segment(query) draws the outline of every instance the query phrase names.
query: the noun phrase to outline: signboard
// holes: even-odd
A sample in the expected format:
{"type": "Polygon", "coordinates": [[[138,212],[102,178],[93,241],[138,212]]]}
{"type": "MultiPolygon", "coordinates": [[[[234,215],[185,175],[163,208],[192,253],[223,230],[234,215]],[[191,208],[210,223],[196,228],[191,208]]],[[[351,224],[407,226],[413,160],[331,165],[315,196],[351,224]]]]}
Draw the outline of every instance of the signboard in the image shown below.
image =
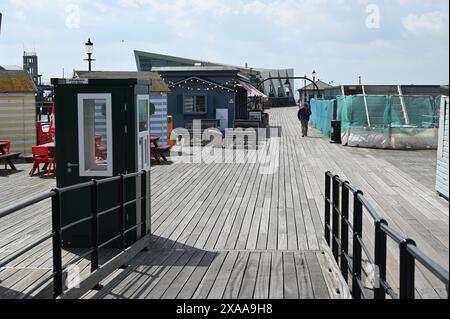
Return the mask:
{"type": "Polygon", "coordinates": [[[219,120],[220,120],[220,129],[221,131],[225,131],[228,127],[229,122],[229,118],[228,109],[217,109],[216,112],[216,119],[219,120]]]}
{"type": "Polygon", "coordinates": [[[81,85],[88,85],[89,83],[89,79],[85,79],[76,78],[72,79],[63,79],[59,80],[59,84],[64,84],[81,85]]]}

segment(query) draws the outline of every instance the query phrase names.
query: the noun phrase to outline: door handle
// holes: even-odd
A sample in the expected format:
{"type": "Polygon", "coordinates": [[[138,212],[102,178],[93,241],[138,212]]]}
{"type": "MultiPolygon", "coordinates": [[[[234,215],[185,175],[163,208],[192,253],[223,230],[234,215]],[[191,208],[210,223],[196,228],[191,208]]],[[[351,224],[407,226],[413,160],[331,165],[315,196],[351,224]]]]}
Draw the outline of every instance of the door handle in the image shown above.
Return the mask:
{"type": "Polygon", "coordinates": [[[70,173],[68,174],[72,173],[72,167],[79,167],[79,164],[75,164],[68,162],[67,165],[67,173],[70,173]]]}

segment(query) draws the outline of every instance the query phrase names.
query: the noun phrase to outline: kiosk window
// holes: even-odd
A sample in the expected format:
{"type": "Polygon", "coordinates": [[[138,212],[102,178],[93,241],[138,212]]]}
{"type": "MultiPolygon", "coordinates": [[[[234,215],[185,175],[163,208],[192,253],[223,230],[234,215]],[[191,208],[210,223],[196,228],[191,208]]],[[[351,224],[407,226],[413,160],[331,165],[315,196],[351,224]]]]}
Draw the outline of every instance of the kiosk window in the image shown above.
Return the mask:
{"type": "Polygon", "coordinates": [[[140,133],[149,131],[149,101],[145,99],[143,99],[138,101],[139,107],[139,131],[140,133]]]}
{"type": "Polygon", "coordinates": [[[112,165],[112,132],[111,95],[107,94],[91,94],[89,95],[79,95],[78,107],[79,127],[79,148],[80,166],[80,176],[112,176],[113,172],[112,165]]]}

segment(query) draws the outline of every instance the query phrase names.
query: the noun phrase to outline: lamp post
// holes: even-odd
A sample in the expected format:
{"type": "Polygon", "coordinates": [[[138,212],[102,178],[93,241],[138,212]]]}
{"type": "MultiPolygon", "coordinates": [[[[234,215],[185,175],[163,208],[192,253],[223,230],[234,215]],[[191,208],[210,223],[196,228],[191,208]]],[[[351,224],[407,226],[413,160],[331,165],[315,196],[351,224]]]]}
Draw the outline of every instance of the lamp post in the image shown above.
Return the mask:
{"type": "MultiPolygon", "coordinates": [[[[313,70],[312,74],[313,78],[313,82],[316,83],[316,76],[317,74],[315,70],[313,70]]],[[[313,95],[315,99],[316,97],[316,93],[315,86],[313,86],[313,95]]]]}
{"type": "Polygon", "coordinates": [[[307,82],[306,77],[307,79],[306,73],[304,77],[305,78],[304,83],[304,88],[302,94],[302,101],[303,103],[306,102],[307,86],[307,82]]]}
{"type": "Polygon", "coordinates": [[[92,69],[92,62],[97,60],[93,59],[92,58],[93,50],[93,46],[94,44],[92,43],[90,38],[89,38],[87,43],[85,43],[86,52],[88,56],[88,59],[85,59],[85,61],[88,61],[89,67],[89,71],[93,70],[92,69]]]}
{"type": "Polygon", "coordinates": [[[284,82],[285,94],[288,96],[290,96],[290,83],[289,79],[286,79],[286,80],[285,84],[284,82]]]}

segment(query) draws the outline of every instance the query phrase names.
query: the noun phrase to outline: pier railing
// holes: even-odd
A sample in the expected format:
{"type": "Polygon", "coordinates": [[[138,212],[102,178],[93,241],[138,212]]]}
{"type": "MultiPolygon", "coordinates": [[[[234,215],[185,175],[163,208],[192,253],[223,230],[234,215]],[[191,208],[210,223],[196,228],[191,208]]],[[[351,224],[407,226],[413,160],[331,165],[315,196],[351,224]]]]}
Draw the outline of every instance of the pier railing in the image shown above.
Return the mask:
{"type": "Polygon", "coordinates": [[[38,240],[34,241],[5,259],[0,261],[0,269],[8,265],[17,259],[48,241],[52,240],[53,262],[52,274],[45,278],[38,284],[28,291],[25,297],[31,297],[34,293],[39,292],[53,280],[53,299],[68,297],[73,298],[79,297],[90,289],[98,288],[98,284],[113,271],[117,269],[133,257],[132,255],[144,249],[147,243],[141,240],[148,238],[147,223],[148,207],[147,202],[148,198],[147,171],[143,171],[132,174],[122,175],[106,179],[95,180],[85,183],[64,188],[57,188],[14,205],[0,210],[0,219],[44,201],[51,199],[52,219],[52,228],[51,233],[38,240]],[[67,287],[65,282],[66,272],[69,265],[63,265],[62,251],[63,247],[63,234],[68,230],[85,223],[90,223],[89,235],[91,240],[90,249],[70,261],[70,266],[86,258],[90,258],[91,270],[91,278],[89,278],[73,291],[69,292],[71,287],[67,287]],[[90,199],[91,212],[90,216],[79,220],[68,225],[62,225],[61,220],[62,212],[61,207],[62,195],[71,192],[83,189],[89,189],[91,194],[90,199]],[[98,186],[112,183],[118,183],[117,205],[104,211],[99,211],[98,198],[98,186]],[[117,235],[104,242],[100,243],[98,234],[99,220],[103,216],[116,213],[119,227],[117,235]],[[132,227],[126,228],[126,208],[141,201],[141,221],[132,227]],[[134,200],[126,201],[126,181],[133,178],[141,178],[141,193],[136,195],[134,200]],[[115,242],[119,242],[118,255],[104,262],[102,266],[99,265],[99,250],[115,242]],[[141,238],[131,247],[126,247],[125,236],[135,230],[141,228],[141,238]]]}
{"type": "Polygon", "coordinates": [[[351,291],[353,299],[386,299],[388,296],[393,299],[415,299],[416,288],[415,279],[416,263],[420,264],[447,287],[447,299],[449,295],[449,272],[419,250],[414,240],[403,236],[389,226],[388,222],[380,217],[378,213],[365,197],[362,191],[358,190],[348,182],[327,171],[325,178],[325,238],[332,251],[333,255],[341,270],[343,276],[348,284],[351,279],[351,291]],[[399,284],[399,294],[387,280],[387,239],[394,241],[399,248],[400,273],[399,284]],[[374,226],[374,253],[372,254],[368,246],[363,240],[364,222],[364,210],[367,211],[374,226]],[[363,282],[363,276],[370,276],[363,266],[363,253],[368,262],[375,268],[376,283],[370,291],[363,282]],[[353,210],[349,210],[350,196],[353,196],[353,210]],[[352,245],[352,250],[350,253],[350,245],[352,245]],[[350,216],[352,211],[353,221],[350,216]]]}

